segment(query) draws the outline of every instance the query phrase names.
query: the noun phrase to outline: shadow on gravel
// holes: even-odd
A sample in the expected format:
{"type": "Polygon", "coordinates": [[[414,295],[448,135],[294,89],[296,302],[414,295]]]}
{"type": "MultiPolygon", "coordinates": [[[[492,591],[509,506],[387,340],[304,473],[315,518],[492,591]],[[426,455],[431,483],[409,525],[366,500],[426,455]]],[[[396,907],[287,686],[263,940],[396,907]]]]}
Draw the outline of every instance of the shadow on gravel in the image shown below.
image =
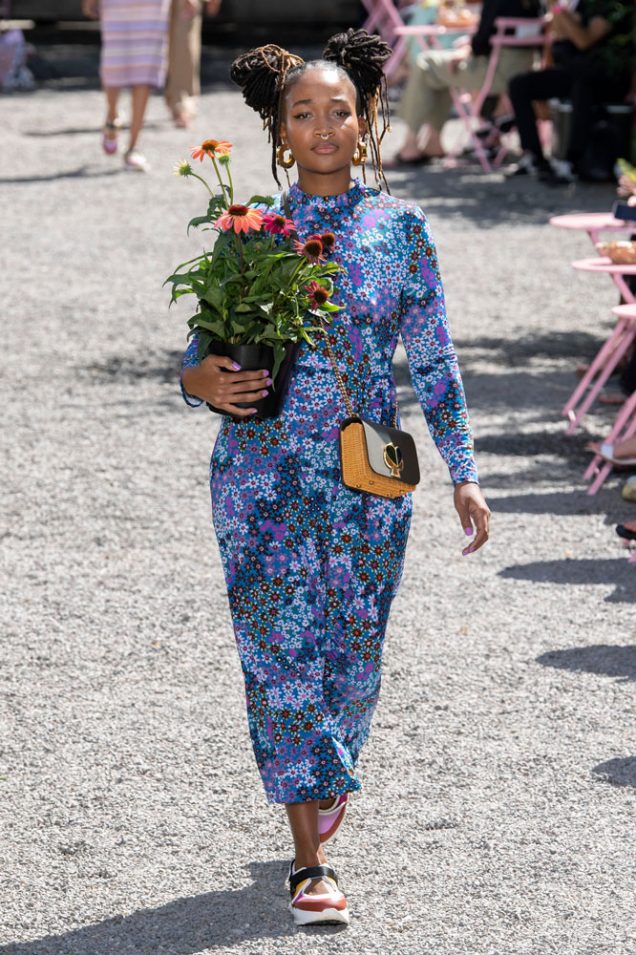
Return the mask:
{"type": "Polygon", "coordinates": [[[592,673],[616,678],[621,682],[636,681],[636,645],[595,645],[584,647],[575,647],[562,650],[550,651],[537,657],[537,662],[545,666],[577,672],[592,673]]]}
{"type": "Polygon", "coordinates": [[[592,771],[599,777],[599,781],[607,782],[616,786],[627,786],[636,787],[636,757],[624,757],[622,758],[615,758],[595,766],[592,771]]]}
{"type": "MultiPolygon", "coordinates": [[[[493,510],[499,513],[519,513],[569,515],[600,513],[604,513],[616,506],[616,491],[609,489],[605,489],[592,498],[584,491],[559,491],[542,493],[538,490],[522,494],[514,494],[502,497],[494,497],[489,493],[489,502],[493,510]]],[[[510,486],[517,486],[520,482],[519,476],[516,472],[510,479],[510,486]]],[[[487,487],[495,486],[497,475],[488,475],[487,487]]],[[[538,478],[545,480],[546,475],[542,466],[538,478]]]]}
{"type": "Polygon", "coordinates": [[[562,585],[611,585],[616,588],[611,595],[605,598],[605,602],[616,603],[621,602],[636,603],[636,591],[634,569],[624,558],[614,559],[574,559],[566,558],[562,560],[535,561],[524,565],[514,565],[503,569],[498,575],[505,579],[513,579],[541,583],[554,583],[562,585]]]}
{"type": "MultiPolygon", "coordinates": [[[[500,172],[485,176],[478,164],[466,164],[451,170],[440,164],[401,169],[397,172],[387,171],[392,192],[398,196],[415,200],[423,205],[424,211],[442,215],[448,220],[456,219],[459,223],[466,218],[485,228],[501,224],[510,226],[547,223],[551,216],[572,211],[609,211],[614,198],[612,184],[579,184],[561,189],[555,189],[526,176],[508,179],[500,172]]],[[[389,148],[386,152],[389,159],[389,148]]]]}
{"type": "MultiPolygon", "coordinates": [[[[194,897],[178,899],[158,908],[138,911],[126,916],[118,915],[105,921],[65,933],[28,942],[18,942],[0,946],[0,955],[132,955],[190,955],[210,949],[226,952],[249,941],[273,938],[303,937],[304,930],[293,927],[287,908],[288,893],[273,896],[263,892],[263,885],[282,886],[288,863],[270,861],[250,864],[249,869],[253,882],[242,889],[211,892],[194,897]]],[[[323,938],[339,934],[346,926],[325,926],[321,929],[311,928],[313,938],[317,930],[323,938]]]]}
{"type": "Polygon", "coordinates": [[[116,175],[126,174],[126,169],[122,166],[121,168],[106,170],[91,169],[86,166],[81,166],[74,170],[43,175],[28,176],[20,177],[0,177],[0,184],[25,184],[41,182],[50,182],[62,179],[83,178],[99,178],[108,177],[116,175]]]}
{"type": "Polygon", "coordinates": [[[96,384],[108,384],[120,382],[131,383],[138,382],[140,378],[151,379],[173,383],[178,392],[178,385],[182,353],[177,351],[165,350],[154,354],[150,353],[143,356],[123,356],[113,355],[102,362],[79,366],[78,373],[83,379],[87,379],[96,384]]]}

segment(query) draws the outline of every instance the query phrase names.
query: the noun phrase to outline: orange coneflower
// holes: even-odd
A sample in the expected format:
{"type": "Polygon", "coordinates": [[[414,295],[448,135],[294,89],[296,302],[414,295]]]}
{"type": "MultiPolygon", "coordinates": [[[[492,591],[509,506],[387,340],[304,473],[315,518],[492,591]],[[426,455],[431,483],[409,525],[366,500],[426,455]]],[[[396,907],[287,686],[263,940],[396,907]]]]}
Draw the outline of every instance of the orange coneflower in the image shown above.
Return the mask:
{"type": "Polygon", "coordinates": [[[304,243],[296,241],[294,245],[297,253],[306,257],[310,263],[315,264],[324,261],[322,240],[316,236],[312,236],[304,243]]]}
{"type": "Polygon", "coordinates": [[[260,210],[254,209],[242,204],[232,204],[214,223],[215,226],[225,231],[232,229],[237,233],[242,231],[246,233],[251,230],[258,231],[262,228],[263,214],[260,210]]]}
{"type": "Polygon", "coordinates": [[[330,296],[330,292],[317,282],[313,280],[306,288],[309,297],[310,305],[315,308],[318,308],[326,303],[330,296]]]}
{"type": "Polygon", "coordinates": [[[202,161],[206,156],[218,158],[224,156],[228,156],[232,148],[232,144],[226,141],[218,141],[214,139],[208,139],[203,141],[199,147],[193,147],[191,150],[192,158],[202,161]]]}

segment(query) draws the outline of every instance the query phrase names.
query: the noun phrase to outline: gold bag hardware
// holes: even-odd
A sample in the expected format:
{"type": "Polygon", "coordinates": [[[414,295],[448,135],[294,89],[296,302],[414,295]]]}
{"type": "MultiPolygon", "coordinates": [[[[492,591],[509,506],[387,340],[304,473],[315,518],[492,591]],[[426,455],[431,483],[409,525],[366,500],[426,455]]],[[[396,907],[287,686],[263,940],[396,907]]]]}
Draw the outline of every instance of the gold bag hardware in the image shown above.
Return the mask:
{"type": "Polygon", "coordinates": [[[342,481],[349,488],[391,498],[395,498],[414,491],[420,478],[416,452],[412,437],[406,432],[369,422],[354,415],[340,424],[340,458],[342,481]]]}

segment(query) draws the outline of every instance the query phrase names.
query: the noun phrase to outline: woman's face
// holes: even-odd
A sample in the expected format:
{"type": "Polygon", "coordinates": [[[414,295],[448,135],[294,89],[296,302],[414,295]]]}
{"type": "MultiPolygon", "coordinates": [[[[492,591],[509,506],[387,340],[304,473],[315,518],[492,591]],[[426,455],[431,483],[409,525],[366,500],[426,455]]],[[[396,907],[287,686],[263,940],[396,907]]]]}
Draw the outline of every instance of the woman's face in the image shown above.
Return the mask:
{"type": "Polygon", "coordinates": [[[349,167],[361,133],[363,121],[358,118],[356,110],[356,93],[352,82],[335,69],[309,68],[290,88],[284,96],[284,118],[281,128],[281,140],[291,149],[299,170],[325,175],[333,174],[349,167]]]}

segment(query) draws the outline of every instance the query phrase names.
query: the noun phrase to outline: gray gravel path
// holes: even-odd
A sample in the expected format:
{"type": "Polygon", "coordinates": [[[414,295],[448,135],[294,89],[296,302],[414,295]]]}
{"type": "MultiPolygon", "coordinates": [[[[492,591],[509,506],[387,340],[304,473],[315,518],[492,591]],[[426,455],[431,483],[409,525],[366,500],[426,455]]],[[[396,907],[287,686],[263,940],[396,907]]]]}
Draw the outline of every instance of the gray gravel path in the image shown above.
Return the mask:
{"type": "MultiPolygon", "coordinates": [[[[125,173],[97,150],[102,104],[98,91],[44,92],[1,100],[2,136],[2,469],[1,584],[0,955],[192,955],[209,952],[273,955],[396,953],[400,955],[625,955],[636,952],[633,851],[636,774],[634,603],[636,568],[627,566],[610,525],[635,513],[617,496],[615,479],[593,500],[582,491],[584,433],[566,439],[559,409],[573,384],[573,363],[589,356],[606,330],[616,295],[604,276],[573,275],[568,262],[592,252],[586,237],[560,233],[545,224],[551,212],[608,208],[610,187],[563,192],[457,171],[393,175],[394,192],[418,200],[429,214],[439,246],[451,320],[465,372],[482,473],[494,513],[492,542],[484,554],[466,560],[444,468],[431,445],[399,364],[407,426],[418,438],[426,479],[418,491],[406,575],[388,630],[383,695],[362,764],[364,788],[332,853],[355,915],[350,929],[294,930],[282,884],[290,849],[283,813],[265,804],[248,740],[241,681],[209,513],[207,463],[216,421],[182,406],[175,384],[185,308],[168,313],[162,277],[198,243],[184,237],[183,224],[202,204],[196,187],[171,177],[171,166],[206,133],[234,141],[242,190],[271,188],[260,125],[231,90],[206,93],[198,128],[185,136],[167,124],[160,99],[152,100],[144,146],[155,167],[148,177],[125,173]]],[[[610,417],[598,412],[587,421],[590,434],[601,435],[610,417]]]]}

